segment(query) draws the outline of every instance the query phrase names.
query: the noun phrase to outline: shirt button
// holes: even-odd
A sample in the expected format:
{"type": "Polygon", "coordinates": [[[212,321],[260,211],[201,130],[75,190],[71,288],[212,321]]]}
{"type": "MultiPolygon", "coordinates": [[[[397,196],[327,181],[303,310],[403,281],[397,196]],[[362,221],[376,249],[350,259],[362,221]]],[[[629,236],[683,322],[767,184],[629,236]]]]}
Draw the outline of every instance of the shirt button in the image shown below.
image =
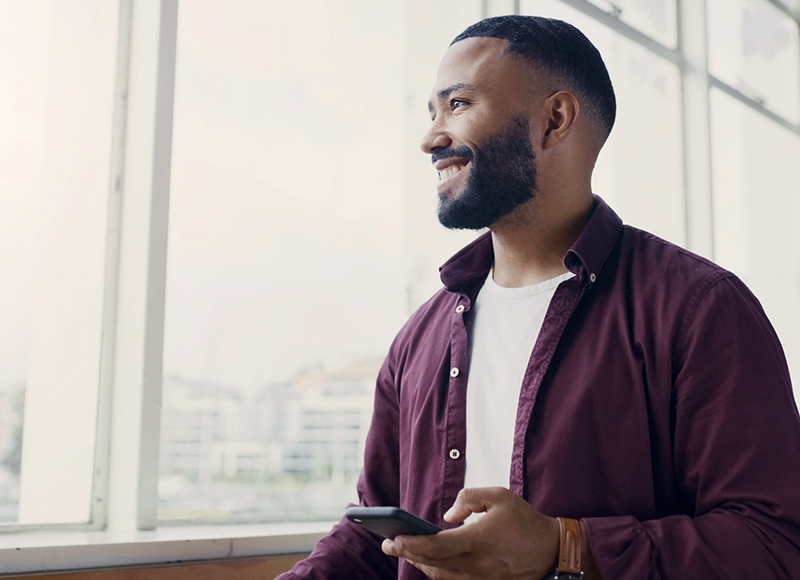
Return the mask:
{"type": "Polygon", "coordinates": [[[461,314],[459,313],[463,313],[465,309],[465,306],[461,304],[456,307],[455,312],[461,314]]]}
{"type": "Polygon", "coordinates": [[[449,453],[449,457],[454,460],[455,460],[459,459],[460,455],[460,451],[457,449],[451,449],[449,453]]]}
{"type": "Polygon", "coordinates": [[[591,273],[589,278],[591,283],[594,283],[596,280],[596,275],[593,273],[591,273]]]}
{"type": "Polygon", "coordinates": [[[454,378],[458,376],[460,371],[459,370],[457,367],[453,367],[450,372],[450,376],[454,378]]]}

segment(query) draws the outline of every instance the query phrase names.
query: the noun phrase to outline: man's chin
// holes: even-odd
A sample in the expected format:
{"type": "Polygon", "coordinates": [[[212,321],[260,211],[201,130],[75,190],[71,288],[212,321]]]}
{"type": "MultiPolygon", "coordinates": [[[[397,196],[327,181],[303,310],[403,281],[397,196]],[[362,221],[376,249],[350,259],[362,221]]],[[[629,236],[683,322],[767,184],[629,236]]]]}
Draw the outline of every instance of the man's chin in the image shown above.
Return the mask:
{"type": "Polygon", "coordinates": [[[449,229],[456,230],[480,230],[488,226],[484,215],[480,212],[473,211],[472,208],[466,208],[463,206],[454,206],[452,201],[444,203],[440,201],[438,216],[441,225],[449,229]]]}

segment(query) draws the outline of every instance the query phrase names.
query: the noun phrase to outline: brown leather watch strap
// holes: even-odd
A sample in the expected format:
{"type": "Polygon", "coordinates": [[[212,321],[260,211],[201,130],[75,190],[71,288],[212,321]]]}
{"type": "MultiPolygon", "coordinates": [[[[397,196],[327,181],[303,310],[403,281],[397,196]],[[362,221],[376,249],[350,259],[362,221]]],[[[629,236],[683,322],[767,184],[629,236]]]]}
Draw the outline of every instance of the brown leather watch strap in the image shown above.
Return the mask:
{"type": "Polygon", "coordinates": [[[559,573],[582,576],[583,574],[581,563],[581,547],[582,541],[580,524],[577,520],[559,517],[558,520],[560,531],[560,545],[558,565],[556,571],[556,578],[559,573]]]}

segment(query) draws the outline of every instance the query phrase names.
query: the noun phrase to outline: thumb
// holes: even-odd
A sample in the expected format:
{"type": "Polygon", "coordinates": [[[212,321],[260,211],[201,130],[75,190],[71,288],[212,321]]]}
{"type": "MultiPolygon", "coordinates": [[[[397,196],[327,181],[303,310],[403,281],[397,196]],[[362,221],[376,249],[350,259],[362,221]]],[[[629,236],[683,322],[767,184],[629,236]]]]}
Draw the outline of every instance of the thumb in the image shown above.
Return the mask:
{"type": "Polygon", "coordinates": [[[493,504],[492,498],[494,494],[495,488],[469,488],[460,490],[453,505],[444,515],[445,522],[454,523],[458,523],[462,522],[473,513],[478,513],[487,511],[493,504]]]}

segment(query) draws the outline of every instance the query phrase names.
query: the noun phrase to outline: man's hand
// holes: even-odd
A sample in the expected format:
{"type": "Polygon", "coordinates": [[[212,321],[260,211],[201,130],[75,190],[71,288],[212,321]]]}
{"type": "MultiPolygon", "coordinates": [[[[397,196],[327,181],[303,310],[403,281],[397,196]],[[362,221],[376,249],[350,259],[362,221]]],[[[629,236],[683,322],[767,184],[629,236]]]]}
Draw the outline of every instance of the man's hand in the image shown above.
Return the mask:
{"type": "Polygon", "coordinates": [[[556,566],[559,547],[559,527],[556,519],[544,516],[524,500],[507,489],[498,487],[466,489],[460,492],[454,504],[445,515],[445,520],[451,523],[461,523],[473,512],[486,512],[477,520],[455,529],[446,530],[432,536],[399,536],[393,540],[385,540],[382,546],[383,551],[390,555],[404,558],[433,579],[503,579],[512,578],[540,580],[556,566]]]}

